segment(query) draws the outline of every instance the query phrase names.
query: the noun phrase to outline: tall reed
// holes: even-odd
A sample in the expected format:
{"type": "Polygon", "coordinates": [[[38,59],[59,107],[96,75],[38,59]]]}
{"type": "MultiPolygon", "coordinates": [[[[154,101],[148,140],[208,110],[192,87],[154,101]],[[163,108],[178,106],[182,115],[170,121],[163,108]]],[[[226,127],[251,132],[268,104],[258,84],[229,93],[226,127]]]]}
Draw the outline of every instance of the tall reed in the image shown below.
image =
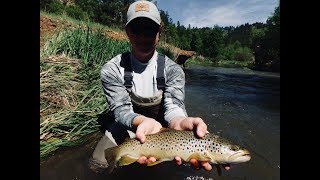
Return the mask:
{"type": "Polygon", "coordinates": [[[83,137],[98,130],[98,126],[96,121],[97,115],[105,110],[107,106],[100,82],[100,70],[103,64],[118,54],[129,50],[130,48],[128,41],[118,41],[107,37],[102,29],[95,31],[88,27],[84,28],[79,26],[73,29],[65,29],[61,31],[46,42],[40,51],[40,158],[46,157],[61,147],[77,145],[85,140],[83,137]]]}

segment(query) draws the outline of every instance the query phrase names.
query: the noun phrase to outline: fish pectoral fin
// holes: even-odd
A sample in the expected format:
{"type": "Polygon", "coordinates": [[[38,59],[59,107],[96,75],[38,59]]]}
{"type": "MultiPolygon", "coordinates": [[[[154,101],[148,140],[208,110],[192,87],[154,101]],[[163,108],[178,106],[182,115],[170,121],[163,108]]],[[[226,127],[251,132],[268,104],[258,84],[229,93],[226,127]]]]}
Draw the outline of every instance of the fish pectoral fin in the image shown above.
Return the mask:
{"type": "Polygon", "coordinates": [[[162,159],[160,159],[154,162],[148,163],[147,166],[153,166],[163,162],[167,160],[162,159]]]}
{"type": "Polygon", "coordinates": [[[208,156],[200,153],[193,153],[192,156],[191,154],[187,160],[188,161],[190,161],[190,159],[195,159],[199,161],[209,161],[212,159],[208,156]]]}
{"type": "Polygon", "coordinates": [[[131,164],[137,161],[138,159],[139,158],[135,157],[129,155],[125,155],[121,157],[119,161],[119,166],[122,166],[131,164]]]}

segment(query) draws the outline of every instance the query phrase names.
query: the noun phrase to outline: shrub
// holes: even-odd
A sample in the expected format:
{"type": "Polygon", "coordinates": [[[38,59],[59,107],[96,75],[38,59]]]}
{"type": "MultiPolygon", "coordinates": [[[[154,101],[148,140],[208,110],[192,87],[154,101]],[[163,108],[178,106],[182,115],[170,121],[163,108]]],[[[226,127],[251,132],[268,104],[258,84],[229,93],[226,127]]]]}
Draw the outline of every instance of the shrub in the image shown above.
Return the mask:
{"type": "Polygon", "coordinates": [[[62,14],[64,11],[64,5],[60,2],[58,0],[54,0],[52,1],[46,6],[45,10],[50,13],[58,14],[62,14]]]}
{"type": "Polygon", "coordinates": [[[239,61],[251,61],[253,57],[253,55],[251,51],[248,47],[240,47],[236,49],[234,53],[234,60],[239,61]]]}
{"type": "Polygon", "coordinates": [[[174,54],[171,50],[170,52],[170,49],[161,47],[158,47],[157,50],[158,52],[167,56],[171,59],[174,60],[174,54]]]}
{"type": "Polygon", "coordinates": [[[66,10],[67,15],[78,20],[82,20],[87,21],[89,19],[88,14],[79,7],[77,6],[68,6],[67,5],[66,10]]]}

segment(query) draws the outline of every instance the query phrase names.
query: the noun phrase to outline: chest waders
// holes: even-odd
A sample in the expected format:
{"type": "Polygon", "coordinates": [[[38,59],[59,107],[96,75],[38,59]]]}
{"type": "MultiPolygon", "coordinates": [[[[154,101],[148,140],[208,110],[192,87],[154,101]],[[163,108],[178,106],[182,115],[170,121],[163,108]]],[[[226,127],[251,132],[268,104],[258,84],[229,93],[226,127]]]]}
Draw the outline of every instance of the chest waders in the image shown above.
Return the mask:
{"type": "Polygon", "coordinates": [[[155,96],[149,97],[142,97],[138,95],[132,91],[132,82],[133,76],[130,56],[130,52],[127,52],[122,54],[121,63],[119,64],[124,66],[124,80],[125,80],[124,84],[130,96],[133,107],[134,112],[143,115],[147,117],[156,119],[156,120],[162,124],[162,126],[167,126],[167,122],[165,122],[164,117],[164,106],[163,108],[164,101],[163,94],[165,86],[164,69],[165,62],[165,58],[164,55],[158,54],[157,67],[157,77],[156,77],[158,92],[155,96]]]}
{"type": "MultiPolygon", "coordinates": [[[[156,77],[158,92],[155,96],[151,97],[142,97],[133,92],[132,91],[132,84],[133,76],[130,56],[130,52],[126,52],[122,54],[121,59],[120,66],[124,68],[124,84],[130,96],[133,107],[134,112],[155,119],[163,125],[161,126],[167,127],[168,123],[164,119],[164,110],[163,106],[164,102],[163,94],[165,86],[164,70],[165,60],[164,55],[158,54],[157,67],[157,77],[156,77]]],[[[97,119],[99,126],[100,131],[103,133],[115,122],[114,112],[106,110],[102,113],[98,115],[98,119],[97,119]]]]}
{"type": "MultiPolygon", "coordinates": [[[[132,92],[132,84],[133,76],[130,56],[130,52],[122,53],[120,65],[124,68],[124,84],[130,96],[133,107],[134,112],[155,119],[165,127],[169,126],[164,120],[164,106],[163,108],[164,101],[163,94],[165,86],[164,69],[165,61],[165,57],[159,53],[157,63],[157,78],[156,76],[158,92],[155,96],[151,97],[142,97],[132,92]]],[[[108,148],[113,147],[123,142],[125,138],[129,137],[133,138],[135,136],[134,132],[130,131],[123,125],[119,123],[115,123],[115,119],[113,111],[106,111],[99,115],[97,122],[100,124],[100,131],[105,134],[100,140],[97,144],[92,156],[89,160],[89,167],[94,171],[98,172],[103,170],[109,166],[105,158],[104,150],[108,148]]]]}
{"type": "MultiPolygon", "coordinates": [[[[155,119],[162,124],[162,126],[166,127],[169,125],[164,120],[164,109],[163,105],[164,101],[163,94],[165,86],[164,70],[165,58],[163,55],[158,54],[157,67],[157,78],[156,76],[158,92],[155,96],[151,97],[142,97],[132,92],[132,82],[133,76],[130,56],[130,52],[122,53],[120,65],[125,68],[124,75],[124,84],[131,98],[132,103],[134,112],[138,113],[145,116],[155,119]]],[[[108,148],[116,146],[118,144],[122,143],[125,138],[129,137],[133,138],[135,134],[119,123],[115,123],[114,113],[110,111],[99,114],[98,121],[100,125],[100,130],[105,134],[97,144],[92,156],[89,160],[89,168],[96,172],[104,171],[104,169],[108,167],[108,163],[105,157],[104,150],[108,148]]]]}

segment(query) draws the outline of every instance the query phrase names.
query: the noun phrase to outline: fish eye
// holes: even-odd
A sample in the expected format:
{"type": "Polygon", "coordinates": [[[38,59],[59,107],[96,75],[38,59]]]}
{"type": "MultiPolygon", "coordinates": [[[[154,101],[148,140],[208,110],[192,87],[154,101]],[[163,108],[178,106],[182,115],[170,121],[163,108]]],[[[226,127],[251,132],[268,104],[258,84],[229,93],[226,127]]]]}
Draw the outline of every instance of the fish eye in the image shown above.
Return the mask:
{"type": "Polygon", "coordinates": [[[236,146],[232,146],[229,148],[233,151],[237,151],[239,148],[236,146]]]}

